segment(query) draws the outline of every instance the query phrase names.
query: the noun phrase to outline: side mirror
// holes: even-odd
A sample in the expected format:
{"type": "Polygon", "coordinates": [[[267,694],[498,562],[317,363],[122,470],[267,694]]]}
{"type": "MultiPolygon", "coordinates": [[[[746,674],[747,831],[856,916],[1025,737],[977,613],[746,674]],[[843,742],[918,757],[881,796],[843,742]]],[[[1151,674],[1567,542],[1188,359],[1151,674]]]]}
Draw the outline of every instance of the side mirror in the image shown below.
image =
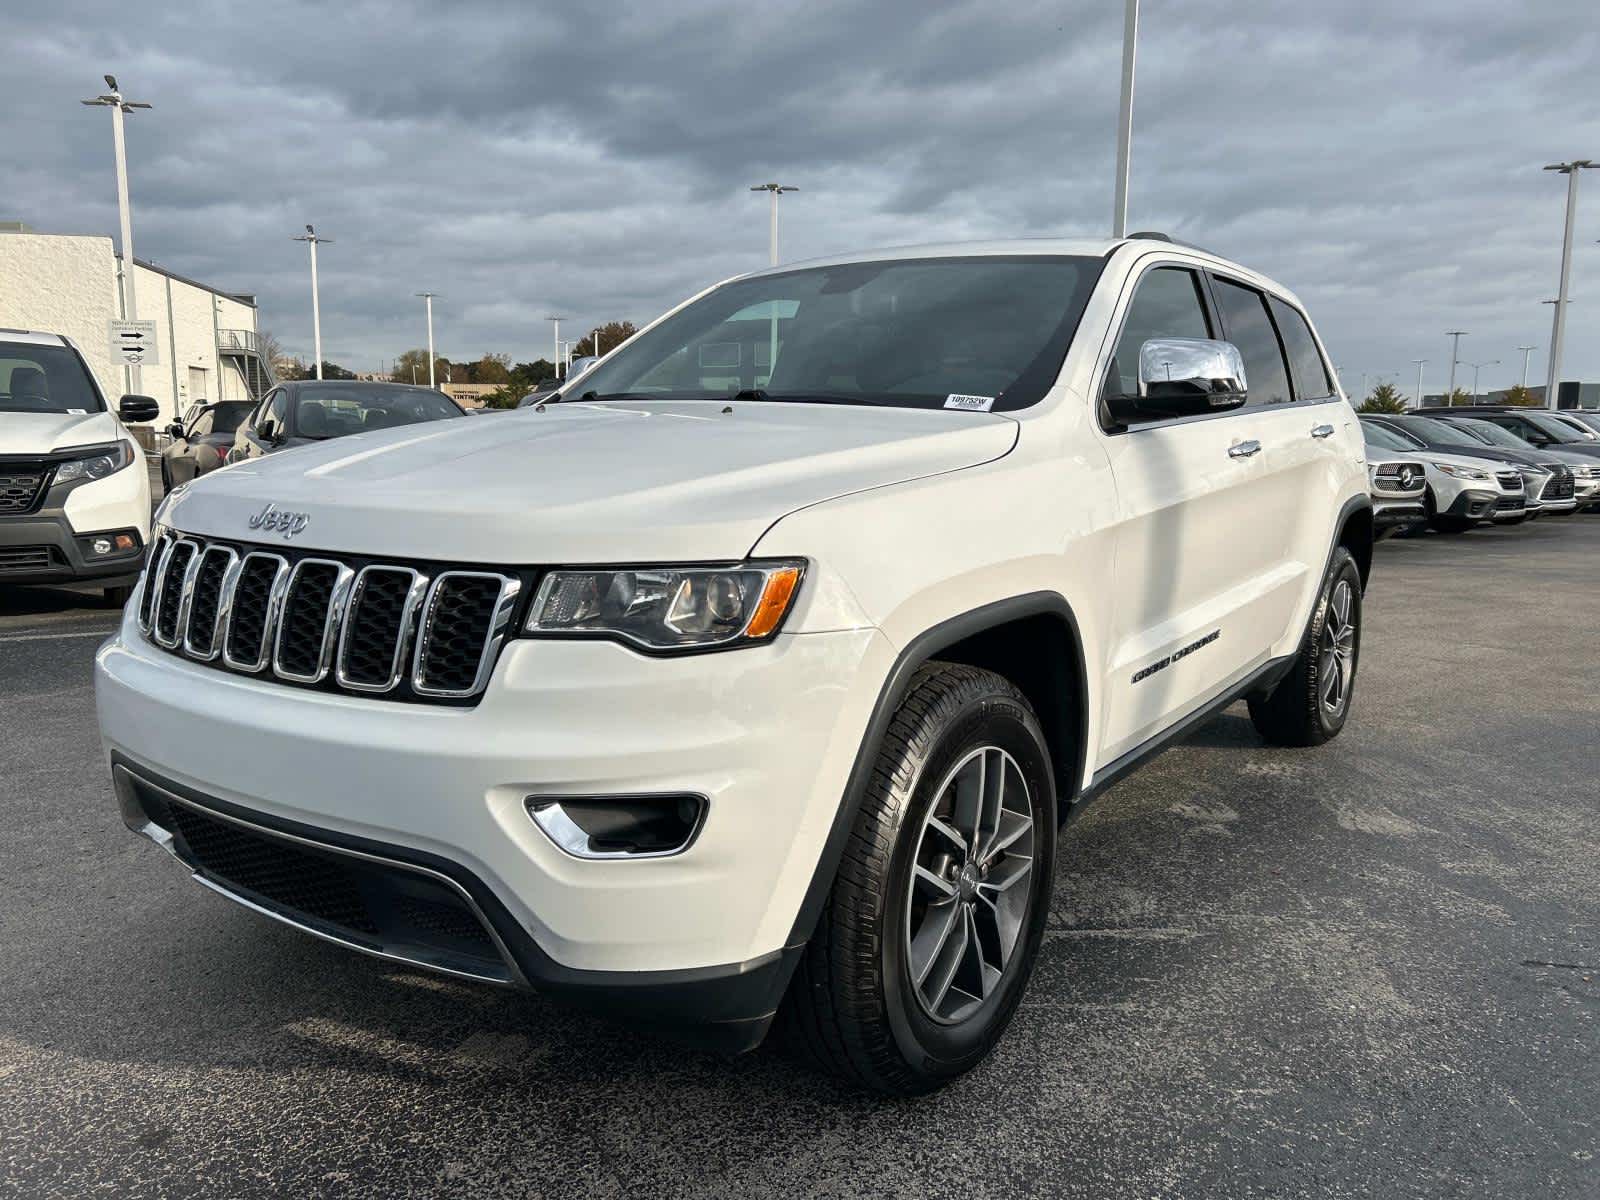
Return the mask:
{"type": "Polygon", "coordinates": [[[1145,340],[1140,350],[1137,395],[1107,395],[1106,402],[1112,418],[1123,425],[1146,420],[1207,414],[1237,408],[1247,403],[1247,385],[1242,356],[1233,344],[1220,340],[1172,337],[1145,340]]]}
{"type": "Polygon", "coordinates": [[[158,402],[150,396],[133,394],[124,394],[119,401],[118,416],[125,423],[153,421],[159,416],[160,407],[158,402]]]}
{"type": "Polygon", "coordinates": [[[262,421],[257,427],[256,431],[258,439],[264,442],[273,442],[277,440],[277,430],[274,421],[269,418],[262,421]]]}
{"type": "Polygon", "coordinates": [[[167,426],[167,432],[174,441],[185,438],[185,432],[181,423],[175,422],[167,426]]]}

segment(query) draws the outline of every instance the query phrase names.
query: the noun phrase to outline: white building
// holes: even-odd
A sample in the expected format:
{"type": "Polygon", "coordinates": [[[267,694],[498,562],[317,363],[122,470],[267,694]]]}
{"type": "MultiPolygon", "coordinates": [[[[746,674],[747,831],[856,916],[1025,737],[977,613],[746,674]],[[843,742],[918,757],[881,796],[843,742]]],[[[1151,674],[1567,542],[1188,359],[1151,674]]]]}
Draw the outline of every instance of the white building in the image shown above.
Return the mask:
{"type": "MultiPolygon", "coordinates": [[[[163,411],[158,426],[172,420],[194,402],[259,397],[271,384],[271,372],[260,351],[254,296],[223,292],[137,259],[133,274],[138,318],[156,323],[157,364],[143,364],[140,391],[157,399],[163,411]]],[[[14,222],[0,224],[0,328],[18,328],[65,334],[79,346],[111,403],[129,389],[126,368],[112,360],[109,323],[121,317],[117,280],[119,261],[110,236],[38,234],[14,222]]]]}

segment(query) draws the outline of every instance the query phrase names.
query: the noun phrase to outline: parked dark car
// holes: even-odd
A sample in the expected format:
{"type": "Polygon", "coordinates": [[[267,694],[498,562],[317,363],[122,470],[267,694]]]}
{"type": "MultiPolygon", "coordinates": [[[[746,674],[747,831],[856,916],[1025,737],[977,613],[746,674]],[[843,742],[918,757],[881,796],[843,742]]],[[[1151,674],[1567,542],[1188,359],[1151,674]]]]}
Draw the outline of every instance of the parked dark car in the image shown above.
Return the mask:
{"type": "Polygon", "coordinates": [[[560,388],[562,381],[554,379],[547,379],[536,384],[534,389],[520,400],[517,407],[522,408],[532,407],[546,400],[560,388]]]}
{"type": "Polygon", "coordinates": [[[430,421],[465,417],[465,412],[443,393],[426,387],[376,382],[306,380],[282,383],[273,388],[239,426],[228,454],[228,462],[244,461],[316,441],[430,421]]]}
{"type": "Polygon", "coordinates": [[[200,406],[185,422],[175,423],[168,428],[173,441],[160,455],[161,476],[164,490],[169,491],[176,485],[188,482],[223,465],[234,440],[237,429],[256,406],[255,400],[219,402],[200,406]]]}
{"type": "Polygon", "coordinates": [[[1600,459],[1600,441],[1591,440],[1565,423],[1540,410],[1514,406],[1471,405],[1417,409],[1419,415],[1442,417],[1469,417],[1490,422],[1508,430],[1539,449],[1554,449],[1600,459]]]}

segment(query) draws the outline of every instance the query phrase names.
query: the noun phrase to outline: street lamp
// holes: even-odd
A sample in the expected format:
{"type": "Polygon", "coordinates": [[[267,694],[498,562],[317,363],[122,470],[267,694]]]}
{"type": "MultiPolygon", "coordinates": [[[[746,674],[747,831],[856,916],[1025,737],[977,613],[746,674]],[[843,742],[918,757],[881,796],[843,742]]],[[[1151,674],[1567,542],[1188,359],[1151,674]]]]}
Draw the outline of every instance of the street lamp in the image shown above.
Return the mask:
{"type": "MultiPolygon", "coordinates": [[[[109,91],[94,98],[80,101],[83,105],[110,107],[112,114],[114,148],[120,227],[120,252],[119,277],[123,317],[129,321],[137,320],[136,287],[124,134],[123,115],[137,109],[151,109],[151,103],[125,101],[113,75],[103,75],[109,91]]],[[[139,394],[142,384],[141,367],[137,363],[126,366],[127,391],[139,394]]]]}
{"type": "Polygon", "coordinates": [[[1554,313],[1547,382],[1546,407],[1553,410],[1559,406],[1557,396],[1563,344],[1566,303],[1568,294],[1578,178],[1580,170],[1600,166],[1591,160],[1574,160],[1546,165],[1543,170],[1567,174],[1568,182],[1559,287],[1554,313]]]}
{"type": "Polygon", "coordinates": [[[1466,331],[1447,331],[1446,336],[1452,337],[1452,347],[1449,374],[1446,395],[1446,406],[1453,405],[1453,398],[1455,391],[1455,372],[1458,358],[1459,344],[1460,337],[1466,335],[1466,331]]]}
{"type": "Polygon", "coordinates": [[[558,375],[560,375],[561,353],[560,322],[567,317],[560,315],[550,315],[544,319],[553,322],[553,357],[552,364],[558,375]]]}
{"type": "Polygon", "coordinates": [[[1521,385],[1524,392],[1527,388],[1527,379],[1531,352],[1538,347],[1534,345],[1520,345],[1516,348],[1524,353],[1524,360],[1522,370],[1521,385]]]}
{"type": "Polygon", "coordinates": [[[1138,0],[1125,0],[1125,12],[1119,116],[1113,228],[1113,237],[1120,239],[1126,235],[1129,181],[1131,157],[1131,133],[1138,18],[1138,0]]]}
{"type": "Polygon", "coordinates": [[[302,235],[292,235],[292,240],[308,243],[310,252],[311,283],[312,291],[314,338],[315,370],[317,380],[323,380],[323,354],[320,333],[320,313],[317,256],[317,246],[322,243],[331,243],[333,239],[317,235],[309,222],[305,227],[306,233],[302,235]]]}
{"type": "Polygon", "coordinates": [[[426,306],[428,367],[430,388],[436,388],[435,373],[435,360],[433,326],[432,309],[432,301],[435,297],[435,293],[423,292],[414,295],[425,299],[426,306]]]}
{"type": "Polygon", "coordinates": [[[1423,365],[1430,361],[1424,358],[1420,358],[1415,360],[1411,360],[1417,367],[1417,379],[1415,407],[1420,409],[1422,405],[1423,365]]]}
{"type": "Polygon", "coordinates": [[[800,190],[797,186],[781,185],[775,182],[770,182],[759,185],[754,185],[749,190],[756,192],[767,191],[770,196],[769,245],[769,260],[771,265],[775,266],[779,263],[778,248],[778,198],[781,194],[800,190]]]}
{"type": "Polygon", "coordinates": [[[1472,367],[1474,371],[1474,380],[1472,394],[1472,402],[1476,404],[1478,397],[1478,392],[1479,372],[1482,366],[1489,365],[1498,365],[1501,360],[1490,360],[1480,363],[1472,363],[1464,364],[1472,367]]]}

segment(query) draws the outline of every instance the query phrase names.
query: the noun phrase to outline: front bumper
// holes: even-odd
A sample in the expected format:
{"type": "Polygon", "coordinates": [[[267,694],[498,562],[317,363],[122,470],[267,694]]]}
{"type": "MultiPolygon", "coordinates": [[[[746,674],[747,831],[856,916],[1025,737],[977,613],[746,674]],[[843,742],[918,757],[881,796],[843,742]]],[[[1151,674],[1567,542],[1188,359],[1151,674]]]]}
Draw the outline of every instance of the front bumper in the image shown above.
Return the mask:
{"type": "Polygon", "coordinates": [[[1375,527],[1386,529],[1426,521],[1426,511],[1421,496],[1414,499],[1382,499],[1374,493],[1373,500],[1373,519],[1375,527]]]}
{"type": "Polygon", "coordinates": [[[51,486],[39,500],[36,510],[22,515],[0,517],[0,584],[47,584],[92,582],[108,586],[134,583],[143,565],[151,520],[149,481],[142,456],[136,456],[132,465],[101,479],[51,486]],[[88,534],[130,530],[137,535],[138,548],[121,555],[94,556],[83,543],[88,534]]]}
{"type": "Polygon", "coordinates": [[[1442,515],[1459,518],[1485,520],[1492,516],[1500,494],[1496,491],[1472,488],[1462,490],[1456,497],[1442,515]]]}
{"type": "MultiPolygon", "coordinates": [[[[790,939],[894,651],[876,629],[782,635],[769,645],[687,658],[648,658],[609,642],[519,640],[507,644],[482,699],[472,708],[439,707],[300,690],[199,666],[154,647],[138,632],[130,603],[121,630],[95,657],[101,731],[123,794],[141,779],[193,804],[275,835],[291,834],[335,854],[352,850],[443,874],[472,898],[505,950],[511,982],[593,996],[599,1008],[622,1008],[678,1023],[688,1019],[765,1027],[797,950],[790,939]],[[668,858],[580,860],[559,849],[527,815],[527,797],[695,792],[709,801],[699,834],[687,849],[668,858]]],[[[122,795],[124,818],[157,841],[146,807],[122,795]]]]}

